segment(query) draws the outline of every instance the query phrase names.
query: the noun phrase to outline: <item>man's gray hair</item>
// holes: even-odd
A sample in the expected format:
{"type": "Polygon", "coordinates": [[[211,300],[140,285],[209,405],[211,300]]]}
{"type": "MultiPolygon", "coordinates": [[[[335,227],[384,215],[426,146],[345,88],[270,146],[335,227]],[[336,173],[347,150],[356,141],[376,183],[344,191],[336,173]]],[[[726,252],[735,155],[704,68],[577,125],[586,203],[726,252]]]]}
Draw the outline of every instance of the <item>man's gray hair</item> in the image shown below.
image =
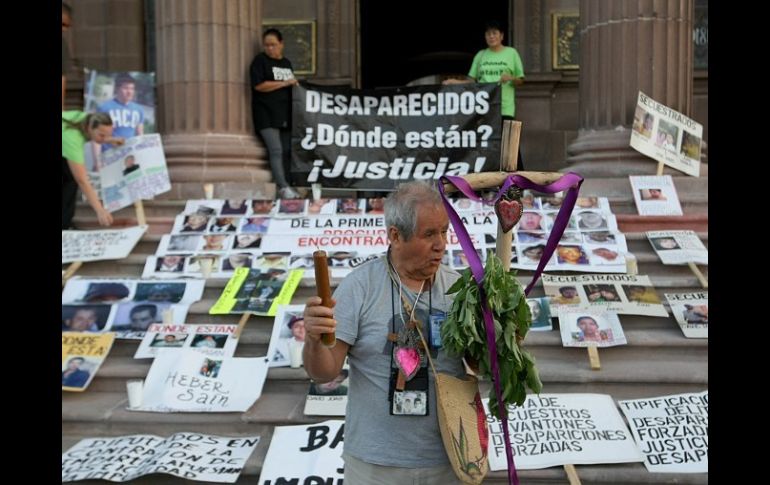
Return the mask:
{"type": "Polygon", "coordinates": [[[434,184],[424,181],[411,181],[400,185],[387,197],[384,207],[384,214],[386,227],[395,226],[404,240],[409,240],[415,234],[417,222],[417,207],[424,204],[429,205],[437,205],[443,208],[441,196],[434,184]]]}

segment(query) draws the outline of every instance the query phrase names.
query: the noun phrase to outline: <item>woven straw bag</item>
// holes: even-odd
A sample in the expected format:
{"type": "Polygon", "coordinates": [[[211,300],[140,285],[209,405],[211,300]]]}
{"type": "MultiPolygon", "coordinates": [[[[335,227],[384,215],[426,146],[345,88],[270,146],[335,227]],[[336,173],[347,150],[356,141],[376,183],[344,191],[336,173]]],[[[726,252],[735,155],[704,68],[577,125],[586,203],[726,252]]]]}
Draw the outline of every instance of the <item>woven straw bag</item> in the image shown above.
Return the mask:
{"type": "Polygon", "coordinates": [[[487,452],[488,432],[486,417],[479,393],[477,378],[468,375],[466,381],[443,373],[436,373],[434,368],[439,426],[443,442],[454,472],[463,483],[472,484],[481,484],[489,469],[487,452]]]}

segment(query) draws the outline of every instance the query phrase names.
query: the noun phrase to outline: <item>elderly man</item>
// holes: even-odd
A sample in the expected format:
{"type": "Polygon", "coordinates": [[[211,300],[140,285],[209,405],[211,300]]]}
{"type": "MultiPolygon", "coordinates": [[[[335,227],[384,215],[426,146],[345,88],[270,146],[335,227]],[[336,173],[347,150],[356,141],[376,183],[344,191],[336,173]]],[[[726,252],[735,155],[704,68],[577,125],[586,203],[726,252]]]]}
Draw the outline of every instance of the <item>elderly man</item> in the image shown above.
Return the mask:
{"type": "MultiPolygon", "coordinates": [[[[344,453],[346,483],[364,484],[387,483],[413,483],[420,477],[420,483],[431,484],[458,483],[449,463],[439,432],[433,376],[424,365],[410,379],[399,370],[396,360],[401,354],[394,355],[393,334],[415,338],[416,331],[408,323],[414,321],[419,324],[427,342],[431,343],[431,332],[437,332],[452,302],[446,291],[460,275],[441,263],[445,250],[449,221],[436,188],[424,182],[411,182],[400,185],[385,202],[385,221],[390,245],[386,255],[359,266],[341,282],[334,294],[333,309],[321,306],[320,297],[311,297],[307,302],[304,314],[306,335],[303,356],[306,371],[317,382],[328,382],[339,374],[346,356],[349,357],[350,379],[346,416],[344,453]],[[422,397],[428,404],[423,413],[407,415],[395,405],[408,395],[422,397]],[[321,334],[336,332],[337,344],[329,349],[320,340],[321,334]]],[[[429,344],[437,371],[461,377],[464,373],[461,358],[451,356],[429,344]]]]}

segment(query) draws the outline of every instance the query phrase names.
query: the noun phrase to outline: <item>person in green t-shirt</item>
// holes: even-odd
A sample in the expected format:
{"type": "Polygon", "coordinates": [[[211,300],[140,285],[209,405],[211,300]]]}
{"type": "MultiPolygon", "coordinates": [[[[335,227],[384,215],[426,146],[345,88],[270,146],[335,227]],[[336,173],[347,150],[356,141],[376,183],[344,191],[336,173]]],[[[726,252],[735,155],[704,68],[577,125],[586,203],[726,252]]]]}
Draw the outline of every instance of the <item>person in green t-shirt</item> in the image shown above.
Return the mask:
{"type": "Polygon", "coordinates": [[[79,187],[90,205],[96,213],[99,224],[103,226],[110,226],[113,221],[111,214],[105,209],[89,180],[84,161],[84,148],[87,141],[102,143],[108,142],[117,145],[124,144],[124,138],[112,138],[113,122],[108,113],[93,113],[89,114],[79,111],[62,111],[62,230],[70,229],[75,210],[75,204],[77,189],[79,187]]]}
{"type": "MultiPolygon", "coordinates": [[[[444,85],[469,83],[474,81],[478,83],[499,83],[502,89],[501,112],[502,120],[513,120],[515,116],[515,87],[524,84],[524,72],[521,57],[515,48],[503,45],[504,34],[499,23],[493,21],[487,23],[485,27],[485,39],[488,47],[479,51],[475,56],[468,74],[469,79],[447,79],[443,81],[444,85]]],[[[518,164],[518,170],[524,170],[521,154],[519,149],[518,164]]]]}

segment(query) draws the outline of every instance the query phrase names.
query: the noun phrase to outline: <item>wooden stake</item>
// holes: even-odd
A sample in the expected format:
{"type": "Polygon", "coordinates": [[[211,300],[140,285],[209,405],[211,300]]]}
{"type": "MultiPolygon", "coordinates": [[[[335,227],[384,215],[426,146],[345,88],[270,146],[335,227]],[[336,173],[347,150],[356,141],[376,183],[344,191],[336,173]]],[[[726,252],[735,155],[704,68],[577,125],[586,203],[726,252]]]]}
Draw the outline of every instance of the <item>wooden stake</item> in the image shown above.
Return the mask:
{"type": "Polygon", "coordinates": [[[242,315],[242,316],[238,324],[238,326],[236,330],[233,335],[233,339],[238,339],[249,318],[251,314],[251,313],[247,312],[242,315]]]}
{"type": "Polygon", "coordinates": [[[570,485],[581,485],[581,482],[576,470],[575,466],[572,464],[565,464],[564,468],[568,478],[570,485]]]}
{"type": "MultiPolygon", "coordinates": [[[[517,166],[518,150],[519,141],[521,126],[521,122],[506,120],[503,125],[503,138],[501,142],[503,149],[501,153],[500,167],[503,172],[514,172],[517,166]]],[[[510,266],[512,247],[512,241],[513,231],[503,232],[502,227],[498,223],[495,253],[502,263],[503,269],[507,272],[510,266]]]]}
{"type": "Polygon", "coordinates": [[[62,287],[64,287],[69,278],[71,278],[78,269],[82,266],[83,262],[81,261],[75,261],[70,264],[63,274],[62,277],[62,287]]]}
{"type": "Polygon", "coordinates": [[[708,288],[708,281],[700,270],[696,265],[694,262],[688,262],[688,266],[698,279],[703,288],[708,288]]]}
{"type": "Polygon", "coordinates": [[[162,316],[163,324],[170,325],[174,323],[173,312],[173,308],[169,308],[164,311],[163,310],[162,316]]]}
{"type": "Polygon", "coordinates": [[[659,162],[657,167],[656,176],[661,176],[663,175],[663,171],[665,166],[663,162],[659,162]]]}
{"type": "Polygon", "coordinates": [[[143,226],[147,224],[144,209],[142,200],[141,199],[134,202],[135,211],[138,225],[143,226]]]}
{"type": "Polygon", "coordinates": [[[591,345],[587,347],[590,365],[592,370],[600,370],[601,366],[598,352],[598,348],[594,345],[591,345]]]}

